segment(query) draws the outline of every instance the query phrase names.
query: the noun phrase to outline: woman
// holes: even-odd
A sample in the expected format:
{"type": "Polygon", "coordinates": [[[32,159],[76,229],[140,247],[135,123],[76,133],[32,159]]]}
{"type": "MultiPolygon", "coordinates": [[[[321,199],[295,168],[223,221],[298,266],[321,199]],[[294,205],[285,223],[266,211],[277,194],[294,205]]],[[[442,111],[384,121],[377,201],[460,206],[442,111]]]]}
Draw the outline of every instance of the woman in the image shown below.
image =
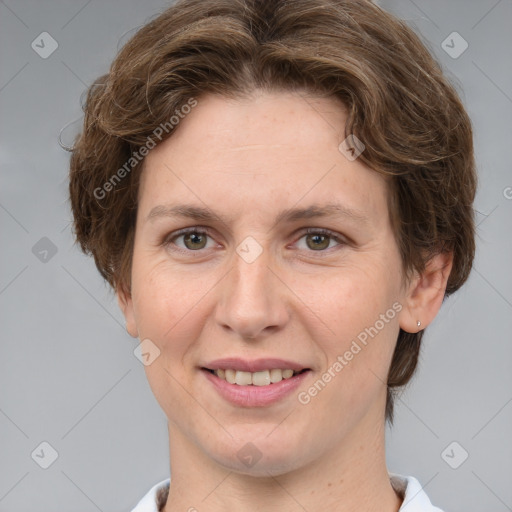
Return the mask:
{"type": "Polygon", "coordinates": [[[385,457],[385,422],[392,423],[394,391],[408,383],[416,368],[423,332],[436,316],[444,298],[458,289],[468,277],[474,256],[473,201],[476,189],[471,123],[457,95],[419,39],[406,25],[366,0],[345,1],[305,0],[181,0],[141,29],[122,49],[109,70],[88,92],[83,132],[74,145],[71,161],[70,190],[76,236],[84,252],[93,254],[98,270],[116,292],[129,334],[141,341],[138,351],[151,387],[168,420],[171,478],[154,485],[133,511],[304,510],[437,511],[415,478],[387,472],[385,457]]]}

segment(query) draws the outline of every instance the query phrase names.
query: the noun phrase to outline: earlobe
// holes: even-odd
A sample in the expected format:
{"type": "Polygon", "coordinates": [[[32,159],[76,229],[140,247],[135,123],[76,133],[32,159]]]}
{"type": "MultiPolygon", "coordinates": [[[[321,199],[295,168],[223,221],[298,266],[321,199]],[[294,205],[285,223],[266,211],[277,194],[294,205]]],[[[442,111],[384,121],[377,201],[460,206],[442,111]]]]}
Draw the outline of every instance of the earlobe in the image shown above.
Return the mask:
{"type": "Polygon", "coordinates": [[[444,297],[448,279],[453,265],[453,252],[442,252],[432,257],[428,262],[424,271],[413,279],[408,288],[404,306],[400,314],[399,323],[402,330],[411,333],[415,333],[427,327],[433,320],[437,314],[441,306],[444,297]]]}
{"type": "Polygon", "coordinates": [[[138,330],[136,324],[133,306],[133,301],[130,292],[126,290],[122,286],[118,288],[116,293],[119,306],[122,311],[125,318],[127,332],[134,338],[138,338],[138,330]]]}

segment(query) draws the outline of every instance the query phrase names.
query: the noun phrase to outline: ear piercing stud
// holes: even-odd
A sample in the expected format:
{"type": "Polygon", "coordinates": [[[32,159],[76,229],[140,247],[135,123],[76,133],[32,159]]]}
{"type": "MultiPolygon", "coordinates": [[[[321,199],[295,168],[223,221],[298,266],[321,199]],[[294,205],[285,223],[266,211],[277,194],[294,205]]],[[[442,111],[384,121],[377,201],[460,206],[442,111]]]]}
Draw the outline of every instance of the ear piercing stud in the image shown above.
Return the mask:
{"type": "Polygon", "coordinates": [[[418,319],[417,324],[417,326],[420,327],[421,325],[421,323],[418,319]]]}

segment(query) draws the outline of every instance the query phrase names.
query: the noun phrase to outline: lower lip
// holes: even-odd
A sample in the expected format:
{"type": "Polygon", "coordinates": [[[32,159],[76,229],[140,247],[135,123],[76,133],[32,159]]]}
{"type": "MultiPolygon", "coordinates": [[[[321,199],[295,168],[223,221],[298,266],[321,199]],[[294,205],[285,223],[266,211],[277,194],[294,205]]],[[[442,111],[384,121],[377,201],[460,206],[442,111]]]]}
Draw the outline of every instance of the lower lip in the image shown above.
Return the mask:
{"type": "Polygon", "coordinates": [[[262,386],[258,386],[252,385],[242,386],[235,384],[231,384],[205,369],[201,369],[202,372],[224,399],[238,406],[255,407],[263,407],[277,402],[293,392],[303,381],[310,373],[310,370],[305,371],[290,378],[281,380],[280,382],[262,386]]]}

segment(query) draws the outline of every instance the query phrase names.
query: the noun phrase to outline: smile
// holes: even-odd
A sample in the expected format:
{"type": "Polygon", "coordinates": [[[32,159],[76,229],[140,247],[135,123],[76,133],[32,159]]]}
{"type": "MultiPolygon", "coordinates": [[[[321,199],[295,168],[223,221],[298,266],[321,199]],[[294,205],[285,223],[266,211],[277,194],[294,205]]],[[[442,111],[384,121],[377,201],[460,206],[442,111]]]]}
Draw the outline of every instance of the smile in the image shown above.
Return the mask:
{"type": "Polygon", "coordinates": [[[296,371],[289,369],[273,369],[253,372],[231,369],[222,369],[210,370],[206,369],[215,375],[231,384],[235,384],[239,386],[265,386],[275,384],[280,382],[284,379],[289,379],[298,374],[307,371],[307,369],[296,371]]]}
{"type": "Polygon", "coordinates": [[[282,401],[287,397],[294,396],[297,389],[312,372],[310,369],[295,370],[289,369],[279,369],[261,370],[252,372],[227,368],[219,369],[211,369],[203,367],[199,369],[206,380],[218,396],[232,405],[239,407],[265,407],[282,401]]]}

